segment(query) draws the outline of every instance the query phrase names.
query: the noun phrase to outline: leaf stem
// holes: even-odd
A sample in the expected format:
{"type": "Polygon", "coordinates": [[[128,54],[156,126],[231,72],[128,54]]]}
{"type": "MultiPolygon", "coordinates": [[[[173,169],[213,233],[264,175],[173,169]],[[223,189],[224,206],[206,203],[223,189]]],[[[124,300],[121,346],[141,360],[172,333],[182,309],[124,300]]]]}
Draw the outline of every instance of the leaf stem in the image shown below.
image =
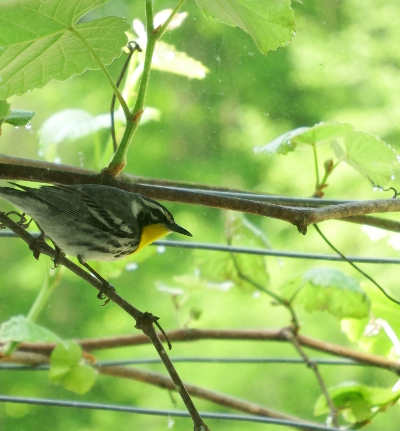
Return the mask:
{"type": "Polygon", "coordinates": [[[144,66],[137,97],[135,105],[132,111],[128,117],[125,131],[117,150],[115,153],[113,158],[105,170],[106,173],[114,177],[122,171],[126,163],[126,155],[133,136],[139,124],[140,118],[144,110],[144,101],[149,80],[150,75],[151,63],[157,39],[157,34],[154,29],[154,20],[152,0],[146,0],[146,19],[147,41],[144,66]]]}
{"type": "Polygon", "coordinates": [[[157,41],[162,37],[173,18],[186,0],[180,0],[163,25],[155,29],[154,26],[154,17],[152,0],[146,0],[146,25],[147,41],[144,65],[135,105],[129,117],[127,117],[127,122],[124,134],[111,162],[104,171],[114,177],[122,171],[126,163],[126,157],[131,141],[140,121],[141,116],[144,110],[144,102],[149,81],[151,68],[152,59],[157,41]]]}
{"type": "Polygon", "coordinates": [[[316,145],[312,145],[313,154],[315,171],[316,179],[316,190],[318,190],[320,185],[319,171],[318,166],[318,157],[316,147],[316,145]]]}
{"type": "Polygon", "coordinates": [[[322,178],[321,185],[322,185],[326,184],[329,177],[337,166],[339,165],[340,161],[337,162],[337,163],[333,165],[330,169],[325,171],[324,177],[322,178]]]}
{"type": "Polygon", "coordinates": [[[159,29],[157,33],[157,39],[160,39],[164,34],[167,29],[168,26],[174,17],[182,6],[186,1],[187,0],[180,0],[176,7],[173,10],[168,18],[164,23],[159,29]]]}
{"type": "Polygon", "coordinates": [[[105,67],[102,61],[99,57],[96,52],[92,47],[80,33],[73,27],[68,28],[76,37],[80,39],[92,56],[94,60],[98,65],[107,80],[112,88],[114,93],[118,99],[124,112],[126,118],[128,119],[131,115],[129,108],[117,87],[108,71],[105,67]]]}
{"type": "Polygon", "coordinates": [[[387,293],[384,288],[379,285],[374,279],[362,270],[350,260],[339,250],[332,244],[322,232],[316,222],[313,226],[321,237],[331,249],[335,251],[342,259],[348,263],[361,274],[375,285],[389,300],[398,305],[400,305],[400,301],[396,299],[387,293]]]}
{"type": "MultiPolygon", "coordinates": [[[[58,271],[53,275],[48,275],[43,283],[38,295],[37,296],[26,317],[27,321],[35,322],[47,301],[53,290],[60,280],[60,270],[56,270],[58,271]]],[[[2,352],[5,356],[10,356],[18,347],[22,343],[15,341],[11,341],[3,347],[2,352]]]]}
{"type": "MultiPolygon", "coordinates": [[[[290,303],[286,301],[282,298],[270,290],[261,285],[243,273],[239,265],[234,253],[231,253],[231,257],[234,264],[235,269],[239,278],[245,281],[257,289],[263,292],[271,297],[279,304],[285,307],[290,313],[294,331],[296,332],[299,327],[299,323],[296,315],[290,303]]],[[[230,241],[228,241],[228,245],[231,245],[230,241]]]]}
{"type": "Polygon", "coordinates": [[[32,322],[36,321],[45,304],[46,304],[49,297],[60,280],[61,276],[60,269],[62,268],[60,267],[55,270],[54,274],[48,275],[41,288],[32,306],[27,315],[27,319],[32,322]]]}

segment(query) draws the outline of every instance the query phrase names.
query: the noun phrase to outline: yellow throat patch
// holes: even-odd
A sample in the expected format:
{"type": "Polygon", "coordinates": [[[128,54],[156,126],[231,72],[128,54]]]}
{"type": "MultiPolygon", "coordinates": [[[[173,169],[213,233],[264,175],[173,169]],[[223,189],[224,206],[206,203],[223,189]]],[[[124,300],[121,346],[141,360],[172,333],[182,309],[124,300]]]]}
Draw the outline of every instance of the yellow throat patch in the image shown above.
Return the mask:
{"type": "Polygon", "coordinates": [[[143,228],[141,237],[140,242],[138,247],[134,253],[138,252],[149,244],[166,235],[172,232],[162,224],[154,224],[152,225],[148,225],[143,228]]]}

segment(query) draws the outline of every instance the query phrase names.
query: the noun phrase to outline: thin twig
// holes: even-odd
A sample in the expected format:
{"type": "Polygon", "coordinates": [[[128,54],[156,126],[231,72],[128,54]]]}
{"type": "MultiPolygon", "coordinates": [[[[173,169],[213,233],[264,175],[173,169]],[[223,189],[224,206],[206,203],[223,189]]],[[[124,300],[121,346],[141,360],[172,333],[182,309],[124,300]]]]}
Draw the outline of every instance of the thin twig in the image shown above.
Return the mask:
{"type": "Polygon", "coordinates": [[[268,204],[256,199],[237,198],[219,193],[226,189],[216,188],[216,193],[212,193],[209,186],[202,186],[125,175],[117,177],[125,181],[113,179],[98,175],[98,172],[65,165],[57,165],[50,163],[10,157],[0,155],[0,179],[12,179],[63,184],[106,184],[132,192],[140,193],[153,199],[164,200],[231,210],[275,218],[297,225],[302,233],[306,233],[306,227],[311,224],[332,219],[367,224],[396,232],[400,232],[400,224],[394,221],[380,220],[376,218],[367,218],[365,214],[383,212],[400,212],[400,199],[388,199],[351,202],[319,208],[304,208],[279,204],[268,204]]]}
{"type": "MultiPolygon", "coordinates": [[[[192,342],[202,340],[234,340],[287,342],[280,329],[205,329],[183,328],[171,331],[167,331],[168,338],[174,343],[181,342],[192,342]]],[[[299,334],[297,338],[301,345],[317,351],[336,356],[350,359],[359,363],[387,370],[400,375],[400,365],[399,361],[381,356],[359,351],[335,344],[319,340],[299,334]]],[[[136,334],[113,337],[107,337],[91,339],[75,340],[86,351],[100,350],[149,344],[151,340],[143,334],[136,334]]],[[[19,345],[19,351],[24,351],[36,353],[48,354],[56,347],[56,343],[34,342],[24,342],[19,345]]],[[[160,332],[159,336],[162,341],[163,336],[160,332]]]]}
{"type": "Polygon", "coordinates": [[[280,297],[270,290],[261,285],[252,279],[242,272],[235,255],[231,252],[231,257],[233,261],[238,277],[250,284],[258,290],[259,290],[271,297],[281,305],[283,305],[289,312],[291,316],[291,320],[296,332],[299,327],[298,320],[296,315],[293,309],[289,303],[280,297]]]}
{"type": "Polygon", "coordinates": [[[327,238],[322,232],[316,223],[313,226],[321,237],[329,246],[330,247],[348,263],[366,278],[372,282],[389,300],[399,305],[400,305],[400,301],[396,299],[387,293],[374,279],[362,270],[338,250],[327,238]]]}
{"type": "MultiPolygon", "coordinates": [[[[184,383],[185,386],[191,396],[205,400],[216,404],[222,406],[239,411],[244,413],[297,422],[303,425],[315,425],[315,423],[290,415],[266,408],[262,406],[237,398],[232,397],[228,395],[216,392],[192,384],[184,383]]],[[[176,390],[174,384],[170,378],[160,373],[143,370],[131,367],[117,365],[113,366],[109,366],[93,365],[97,372],[103,375],[133,380],[148,384],[172,391],[176,390]]],[[[44,355],[24,352],[15,352],[11,356],[0,359],[2,363],[23,364],[29,366],[49,365],[49,357],[44,355]]]]}
{"type": "Polygon", "coordinates": [[[298,340],[296,333],[289,329],[285,329],[284,333],[287,338],[293,345],[306,364],[314,373],[317,379],[318,383],[325,398],[329,407],[330,413],[330,417],[335,427],[339,428],[338,417],[338,412],[331,398],[324,381],[319,371],[318,365],[308,357],[298,340]]]}

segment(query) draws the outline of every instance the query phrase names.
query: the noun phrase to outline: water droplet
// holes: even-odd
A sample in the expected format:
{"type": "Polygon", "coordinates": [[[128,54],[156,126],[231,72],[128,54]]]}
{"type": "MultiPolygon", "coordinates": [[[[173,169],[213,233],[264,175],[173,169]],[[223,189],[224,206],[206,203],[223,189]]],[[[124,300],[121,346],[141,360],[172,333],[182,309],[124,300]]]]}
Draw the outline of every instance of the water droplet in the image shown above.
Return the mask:
{"type": "Polygon", "coordinates": [[[377,187],[373,187],[373,191],[375,192],[379,189],[377,187]]]}
{"type": "Polygon", "coordinates": [[[254,299],[255,298],[259,298],[260,296],[260,292],[259,291],[255,291],[253,294],[254,299]]]}
{"type": "Polygon", "coordinates": [[[391,175],[390,179],[393,181],[394,179],[395,181],[395,175],[391,175]]]}
{"type": "Polygon", "coordinates": [[[56,164],[61,164],[61,158],[59,157],[55,157],[54,162],[56,164]]]}
{"type": "Polygon", "coordinates": [[[28,130],[32,129],[32,126],[30,122],[28,122],[25,126],[26,129],[28,130]]]}
{"type": "Polygon", "coordinates": [[[158,246],[157,248],[157,252],[160,253],[164,253],[166,251],[166,247],[164,246],[158,246]]]}
{"type": "Polygon", "coordinates": [[[19,126],[15,126],[15,129],[19,129],[19,126]]]}
{"type": "Polygon", "coordinates": [[[126,265],[126,270],[129,271],[133,271],[137,270],[139,265],[137,264],[139,263],[133,262],[126,265]]]}

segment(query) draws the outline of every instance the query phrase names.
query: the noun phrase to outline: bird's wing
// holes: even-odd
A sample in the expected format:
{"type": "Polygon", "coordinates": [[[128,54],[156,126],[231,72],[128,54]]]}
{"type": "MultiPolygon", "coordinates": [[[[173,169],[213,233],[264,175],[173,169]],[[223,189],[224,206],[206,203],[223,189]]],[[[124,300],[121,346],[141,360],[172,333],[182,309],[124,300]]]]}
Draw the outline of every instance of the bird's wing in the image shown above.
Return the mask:
{"type": "Polygon", "coordinates": [[[127,233],[122,231],[116,221],[118,218],[114,216],[102,207],[96,200],[96,192],[90,195],[80,188],[59,185],[55,186],[42,186],[37,192],[37,198],[46,203],[58,211],[68,214],[76,219],[91,225],[101,230],[111,230],[115,235],[127,237],[127,233]]]}

